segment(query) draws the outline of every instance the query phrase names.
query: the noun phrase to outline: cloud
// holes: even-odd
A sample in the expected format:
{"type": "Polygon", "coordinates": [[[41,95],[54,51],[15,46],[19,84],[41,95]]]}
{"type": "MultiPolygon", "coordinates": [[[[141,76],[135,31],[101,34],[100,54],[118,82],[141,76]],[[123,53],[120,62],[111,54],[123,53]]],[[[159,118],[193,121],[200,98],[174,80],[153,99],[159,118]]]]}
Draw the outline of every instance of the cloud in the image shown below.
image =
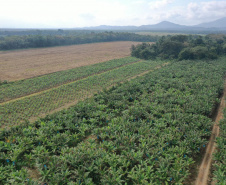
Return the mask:
{"type": "Polygon", "coordinates": [[[95,16],[91,14],[87,13],[88,14],[80,14],[80,17],[84,19],[85,20],[91,21],[95,19],[95,16]]]}
{"type": "Polygon", "coordinates": [[[159,9],[164,7],[174,2],[174,0],[160,0],[158,1],[157,1],[149,3],[150,8],[153,9],[159,9]]]}
{"type": "Polygon", "coordinates": [[[221,10],[225,11],[226,9],[226,1],[214,1],[210,2],[202,2],[201,4],[201,8],[202,6],[203,10],[211,12],[209,11],[223,11],[221,10]]]}
{"type": "Polygon", "coordinates": [[[0,16],[2,19],[9,20],[9,24],[5,21],[1,21],[0,23],[3,27],[7,26],[11,23],[12,27],[14,27],[16,22],[21,23],[21,27],[31,27],[35,24],[40,25],[47,25],[47,27],[74,27],[93,26],[103,24],[111,24],[122,17],[125,17],[125,5],[119,2],[102,0],[39,0],[7,0],[2,3],[0,7],[0,16]]]}
{"type": "Polygon", "coordinates": [[[226,17],[226,1],[222,0],[202,0],[198,1],[190,0],[126,0],[119,0],[6,0],[1,2],[0,11],[0,26],[3,27],[57,27],[82,27],[104,25],[134,25],[155,24],[161,21],[169,21],[180,24],[188,25],[192,25],[215,20],[219,18],[226,17]]]}
{"type": "MultiPolygon", "coordinates": [[[[224,17],[226,17],[226,1],[222,1],[196,2],[192,2],[185,4],[177,4],[170,0],[164,0],[160,1],[159,1],[152,3],[152,7],[150,13],[146,17],[146,21],[150,23],[157,23],[161,21],[169,21],[180,24],[187,25],[195,25],[204,22],[214,21],[215,20],[224,17]],[[173,2],[174,6],[170,6],[173,2]]],[[[150,2],[149,5],[151,5],[150,2]]]]}
{"type": "Polygon", "coordinates": [[[132,4],[137,5],[144,4],[146,2],[143,0],[136,0],[138,1],[133,1],[132,4]]]}
{"type": "Polygon", "coordinates": [[[184,15],[185,16],[184,18],[188,20],[192,20],[195,22],[212,21],[222,17],[226,16],[226,2],[224,1],[211,1],[209,2],[191,3],[188,4],[186,12],[184,15]]]}

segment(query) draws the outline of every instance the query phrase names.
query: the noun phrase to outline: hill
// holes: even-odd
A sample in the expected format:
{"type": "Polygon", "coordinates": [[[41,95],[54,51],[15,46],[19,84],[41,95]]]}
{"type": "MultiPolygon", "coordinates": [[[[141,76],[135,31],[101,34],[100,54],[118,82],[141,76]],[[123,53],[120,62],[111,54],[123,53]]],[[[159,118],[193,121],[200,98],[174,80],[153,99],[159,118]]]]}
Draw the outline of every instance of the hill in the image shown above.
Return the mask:
{"type": "Polygon", "coordinates": [[[224,29],[222,28],[226,29],[226,17],[223,17],[225,18],[218,19],[214,21],[204,23],[196,25],[197,27],[210,28],[219,28],[224,29]]]}
{"type": "Polygon", "coordinates": [[[176,29],[174,30],[183,29],[184,29],[188,27],[189,26],[185,26],[177,24],[167,21],[163,21],[157,24],[151,25],[143,25],[138,28],[142,30],[145,29],[143,30],[152,29],[165,29],[169,30],[174,29],[172,30],[176,29]]]}
{"type": "Polygon", "coordinates": [[[163,21],[157,24],[148,25],[134,26],[119,26],[103,25],[91,27],[76,28],[76,29],[91,30],[121,30],[140,31],[148,31],[146,30],[152,31],[150,30],[159,31],[203,31],[215,31],[226,30],[226,17],[211,22],[203,23],[197,25],[191,26],[182,25],[173,23],[168,21],[163,21]]]}

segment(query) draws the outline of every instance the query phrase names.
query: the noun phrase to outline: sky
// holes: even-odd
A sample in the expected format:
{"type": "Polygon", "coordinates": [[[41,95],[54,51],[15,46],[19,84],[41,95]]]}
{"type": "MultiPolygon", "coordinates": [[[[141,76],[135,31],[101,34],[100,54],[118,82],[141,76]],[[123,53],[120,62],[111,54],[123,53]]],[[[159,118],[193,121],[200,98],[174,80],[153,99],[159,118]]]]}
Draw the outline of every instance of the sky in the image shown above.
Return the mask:
{"type": "Polygon", "coordinates": [[[126,26],[131,25],[138,26],[143,25],[156,24],[162,21],[168,21],[179,24],[186,25],[194,25],[205,22],[213,21],[226,16],[226,0],[150,0],[0,0],[0,28],[67,28],[84,27],[104,25],[121,26],[126,26]]]}

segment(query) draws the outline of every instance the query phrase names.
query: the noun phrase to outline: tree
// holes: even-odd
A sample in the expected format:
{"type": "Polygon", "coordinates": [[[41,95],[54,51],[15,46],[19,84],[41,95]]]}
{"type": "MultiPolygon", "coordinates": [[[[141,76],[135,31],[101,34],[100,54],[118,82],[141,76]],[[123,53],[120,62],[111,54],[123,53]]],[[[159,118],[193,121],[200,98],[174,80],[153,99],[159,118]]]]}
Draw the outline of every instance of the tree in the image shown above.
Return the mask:
{"type": "Polygon", "coordinates": [[[159,47],[160,55],[161,56],[164,58],[177,58],[179,53],[180,53],[180,52],[184,47],[183,43],[175,41],[165,40],[167,41],[162,42],[159,47]]]}
{"type": "Polygon", "coordinates": [[[179,54],[178,58],[180,59],[178,60],[190,60],[194,59],[194,55],[191,49],[192,48],[184,48],[179,54]]]}
{"type": "Polygon", "coordinates": [[[197,46],[191,49],[191,50],[194,56],[194,59],[202,59],[207,58],[208,51],[207,47],[201,46],[197,46]]]}
{"type": "Polygon", "coordinates": [[[176,35],[174,36],[173,36],[169,39],[172,41],[180,42],[183,43],[188,40],[188,36],[186,35],[176,35]]]}
{"type": "Polygon", "coordinates": [[[203,40],[201,36],[200,35],[197,39],[193,40],[193,45],[196,46],[200,46],[205,45],[203,40]]]}

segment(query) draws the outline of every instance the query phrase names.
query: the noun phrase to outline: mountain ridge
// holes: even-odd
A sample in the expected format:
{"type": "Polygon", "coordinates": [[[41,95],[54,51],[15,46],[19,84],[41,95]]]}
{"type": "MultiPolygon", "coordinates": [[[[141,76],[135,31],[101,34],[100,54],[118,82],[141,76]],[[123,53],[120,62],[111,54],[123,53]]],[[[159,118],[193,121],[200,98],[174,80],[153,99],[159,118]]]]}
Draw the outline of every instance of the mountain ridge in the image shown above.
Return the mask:
{"type": "Polygon", "coordinates": [[[224,27],[226,28],[226,17],[224,17],[219,19],[218,19],[214,21],[202,23],[197,25],[196,26],[208,28],[223,28],[221,27],[225,28],[224,27]],[[223,25],[225,26],[222,26],[223,25]]]}
{"type": "Polygon", "coordinates": [[[149,25],[133,26],[134,25],[128,26],[120,26],[102,25],[98,26],[88,27],[79,28],[79,29],[83,29],[102,30],[182,30],[186,29],[193,30],[198,30],[215,29],[222,30],[220,29],[226,30],[226,22],[226,17],[223,17],[223,18],[215,20],[216,21],[207,22],[192,26],[182,25],[167,21],[163,21],[156,24],[149,25]],[[225,25],[225,26],[221,26],[224,25],[225,25]]]}

